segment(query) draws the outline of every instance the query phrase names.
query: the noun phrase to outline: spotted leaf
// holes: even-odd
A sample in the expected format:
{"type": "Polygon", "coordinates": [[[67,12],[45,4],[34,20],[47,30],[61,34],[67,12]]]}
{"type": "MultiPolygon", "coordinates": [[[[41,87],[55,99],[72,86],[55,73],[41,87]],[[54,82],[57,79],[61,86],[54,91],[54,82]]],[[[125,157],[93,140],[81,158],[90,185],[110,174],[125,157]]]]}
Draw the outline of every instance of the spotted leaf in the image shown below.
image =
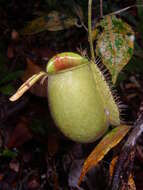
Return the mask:
{"type": "Polygon", "coordinates": [[[96,54],[100,57],[101,57],[103,63],[109,70],[111,74],[113,83],[115,83],[118,75],[124,66],[128,63],[131,58],[133,54],[134,42],[134,33],[130,26],[126,23],[112,15],[113,16],[107,16],[100,22],[100,26],[103,28],[103,32],[98,35],[97,39],[96,54]]]}

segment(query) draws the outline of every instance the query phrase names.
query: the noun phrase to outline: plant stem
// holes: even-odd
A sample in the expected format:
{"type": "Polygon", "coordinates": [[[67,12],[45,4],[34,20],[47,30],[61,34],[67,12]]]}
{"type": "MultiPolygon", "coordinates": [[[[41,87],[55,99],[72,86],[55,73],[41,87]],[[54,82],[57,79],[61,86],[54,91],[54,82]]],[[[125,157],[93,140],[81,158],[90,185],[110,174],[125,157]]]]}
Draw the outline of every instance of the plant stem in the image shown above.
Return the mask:
{"type": "Polygon", "coordinates": [[[89,40],[90,48],[91,56],[93,63],[95,60],[95,58],[93,46],[92,33],[92,26],[91,22],[92,14],[92,0],[89,0],[88,3],[88,32],[89,40]]]}

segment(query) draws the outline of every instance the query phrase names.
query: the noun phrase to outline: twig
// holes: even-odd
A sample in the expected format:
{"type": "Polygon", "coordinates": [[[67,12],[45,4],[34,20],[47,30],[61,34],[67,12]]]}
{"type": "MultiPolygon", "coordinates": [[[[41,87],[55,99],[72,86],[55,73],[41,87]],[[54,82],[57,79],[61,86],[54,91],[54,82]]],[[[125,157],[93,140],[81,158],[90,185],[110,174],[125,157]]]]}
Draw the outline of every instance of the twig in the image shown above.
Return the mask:
{"type": "Polygon", "coordinates": [[[103,2],[104,1],[100,0],[100,18],[103,18],[103,2]]]}
{"type": "MultiPolygon", "coordinates": [[[[138,4],[134,5],[128,6],[124,8],[117,11],[113,12],[109,14],[106,14],[109,15],[114,15],[119,14],[128,10],[129,9],[136,7],[143,7],[143,4],[138,4]]],[[[105,16],[106,16],[106,15],[105,15],[105,16]]]]}
{"type": "Polygon", "coordinates": [[[88,26],[89,40],[91,55],[93,63],[95,60],[94,50],[93,47],[92,32],[91,17],[92,19],[92,0],[89,0],[88,3],[88,26]]]}
{"type": "Polygon", "coordinates": [[[114,174],[112,181],[111,190],[120,190],[127,189],[128,181],[130,175],[132,171],[134,160],[136,147],[137,141],[141,135],[143,131],[143,101],[140,107],[140,112],[138,118],[133,127],[133,129],[130,133],[129,136],[122,149],[117,162],[114,174]]]}

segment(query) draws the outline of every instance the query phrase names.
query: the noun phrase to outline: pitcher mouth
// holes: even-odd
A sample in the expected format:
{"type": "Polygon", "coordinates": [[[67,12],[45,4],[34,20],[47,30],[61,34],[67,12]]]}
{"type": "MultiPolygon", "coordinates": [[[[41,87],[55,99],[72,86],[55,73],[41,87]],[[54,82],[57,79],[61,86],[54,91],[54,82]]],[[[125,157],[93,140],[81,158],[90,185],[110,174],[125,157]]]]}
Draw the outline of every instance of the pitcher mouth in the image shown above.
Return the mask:
{"type": "Polygon", "coordinates": [[[74,70],[76,70],[80,68],[90,64],[90,60],[89,62],[87,59],[85,59],[82,64],[75,66],[71,66],[73,67],[66,68],[62,70],[60,70],[54,73],[55,72],[51,73],[48,73],[49,77],[51,75],[55,75],[67,72],[74,70]]]}

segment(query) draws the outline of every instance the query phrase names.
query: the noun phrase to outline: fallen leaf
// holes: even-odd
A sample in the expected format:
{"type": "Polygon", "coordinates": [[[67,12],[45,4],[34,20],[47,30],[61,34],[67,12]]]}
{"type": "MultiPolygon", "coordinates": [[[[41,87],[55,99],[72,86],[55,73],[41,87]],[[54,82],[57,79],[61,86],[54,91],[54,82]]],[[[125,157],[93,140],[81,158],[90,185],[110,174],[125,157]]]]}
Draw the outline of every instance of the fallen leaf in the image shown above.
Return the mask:
{"type": "Polygon", "coordinates": [[[18,161],[16,160],[12,160],[9,164],[10,169],[16,172],[16,173],[19,172],[20,165],[18,161]]]}
{"type": "Polygon", "coordinates": [[[31,35],[39,33],[45,31],[58,31],[70,28],[71,27],[76,25],[77,23],[77,18],[70,16],[66,15],[66,14],[55,11],[52,11],[46,15],[41,16],[33,20],[26,25],[20,32],[21,35],[31,35]]]}
{"type": "Polygon", "coordinates": [[[79,184],[80,184],[83,178],[90,169],[98,164],[110,150],[118,144],[125,136],[131,128],[130,126],[125,125],[121,125],[113,129],[106,135],[105,136],[99,143],[91,153],[88,157],[84,163],[81,174],[79,180],[79,184]]]}
{"type": "Polygon", "coordinates": [[[17,125],[13,131],[10,139],[9,140],[9,141],[7,145],[8,148],[17,147],[21,146],[23,144],[32,138],[32,135],[28,127],[29,123],[28,119],[24,117],[22,117],[17,125]]]}

